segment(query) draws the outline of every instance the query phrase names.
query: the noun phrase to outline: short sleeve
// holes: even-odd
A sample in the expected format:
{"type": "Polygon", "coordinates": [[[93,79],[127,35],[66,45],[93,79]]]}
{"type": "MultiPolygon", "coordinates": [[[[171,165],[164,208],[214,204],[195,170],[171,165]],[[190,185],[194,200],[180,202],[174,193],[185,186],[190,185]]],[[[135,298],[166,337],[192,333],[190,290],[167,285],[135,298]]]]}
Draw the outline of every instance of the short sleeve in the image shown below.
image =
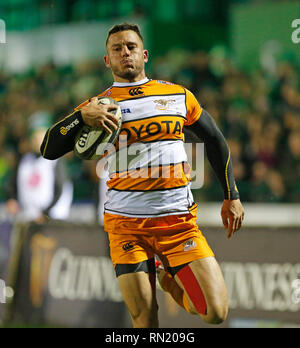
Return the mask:
{"type": "Polygon", "coordinates": [[[187,116],[186,114],[187,119],[184,124],[185,126],[189,126],[196,122],[200,117],[202,112],[202,109],[197,100],[193,94],[193,93],[186,89],[185,90],[186,96],[186,100],[187,116]]]}

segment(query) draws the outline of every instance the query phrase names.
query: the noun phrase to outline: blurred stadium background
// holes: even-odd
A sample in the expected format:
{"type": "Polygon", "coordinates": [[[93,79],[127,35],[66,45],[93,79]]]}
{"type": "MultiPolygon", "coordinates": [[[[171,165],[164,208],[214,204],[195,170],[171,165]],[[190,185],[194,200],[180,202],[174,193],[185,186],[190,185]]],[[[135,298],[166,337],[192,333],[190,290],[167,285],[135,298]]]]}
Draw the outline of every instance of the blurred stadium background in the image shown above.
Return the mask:
{"type": "MultiPolygon", "coordinates": [[[[46,111],[56,120],[72,112],[72,108],[111,85],[112,79],[103,62],[104,46],[107,31],[112,25],[125,21],[139,24],[145,37],[145,46],[150,52],[150,61],[146,68],[148,77],[171,81],[188,87],[215,119],[230,144],[236,179],[246,212],[245,228],[228,243],[221,227],[220,210],[223,193],[207,162],[205,163],[205,187],[194,191],[195,200],[199,203],[199,225],[212,245],[221,264],[229,290],[231,314],[222,327],[300,327],[300,288],[297,281],[300,277],[300,33],[292,24],[295,19],[300,19],[300,1],[202,0],[8,0],[0,3],[0,18],[3,30],[5,23],[6,33],[0,36],[0,196],[0,254],[0,278],[7,281],[6,303],[0,304],[0,316],[4,325],[131,327],[120,296],[108,258],[107,242],[102,228],[97,221],[97,207],[99,184],[94,161],[80,161],[71,154],[65,156],[68,173],[74,185],[74,194],[71,212],[66,222],[52,222],[42,225],[24,223],[8,213],[5,204],[11,190],[11,185],[19,158],[29,151],[28,133],[30,116],[37,112],[46,111]]],[[[158,290],[161,312],[161,326],[166,327],[203,327],[200,319],[188,316],[176,307],[172,301],[158,290]]]]}

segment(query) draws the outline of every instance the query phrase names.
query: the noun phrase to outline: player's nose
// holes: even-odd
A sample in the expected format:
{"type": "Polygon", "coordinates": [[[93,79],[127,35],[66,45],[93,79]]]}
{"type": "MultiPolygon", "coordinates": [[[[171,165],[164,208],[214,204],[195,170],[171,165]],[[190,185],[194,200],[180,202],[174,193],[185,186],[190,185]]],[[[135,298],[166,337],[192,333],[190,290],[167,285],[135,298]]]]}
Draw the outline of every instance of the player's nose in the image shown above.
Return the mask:
{"type": "Polygon", "coordinates": [[[130,51],[127,46],[128,45],[123,45],[122,48],[122,56],[125,57],[130,55],[130,51]]]}

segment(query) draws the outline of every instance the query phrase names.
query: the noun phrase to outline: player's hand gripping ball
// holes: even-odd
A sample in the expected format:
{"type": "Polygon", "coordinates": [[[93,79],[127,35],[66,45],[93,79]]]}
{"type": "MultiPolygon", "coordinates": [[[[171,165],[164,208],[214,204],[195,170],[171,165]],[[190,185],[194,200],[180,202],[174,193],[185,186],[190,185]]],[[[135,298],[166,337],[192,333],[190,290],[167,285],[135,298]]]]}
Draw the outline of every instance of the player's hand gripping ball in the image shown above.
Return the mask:
{"type": "MultiPolygon", "coordinates": [[[[122,121],[122,117],[121,108],[119,107],[115,110],[109,111],[113,114],[119,119],[118,128],[110,134],[106,132],[106,131],[99,127],[93,127],[86,125],[83,126],[78,133],[75,139],[74,153],[78,157],[85,160],[91,160],[101,158],[110,145],[115,143],[119,135],[121,129],[122,121]]],[[[109,97],[98,97],[98,104],[113,104],[118,105],[118,103],[113,99],[109,97]]]]}

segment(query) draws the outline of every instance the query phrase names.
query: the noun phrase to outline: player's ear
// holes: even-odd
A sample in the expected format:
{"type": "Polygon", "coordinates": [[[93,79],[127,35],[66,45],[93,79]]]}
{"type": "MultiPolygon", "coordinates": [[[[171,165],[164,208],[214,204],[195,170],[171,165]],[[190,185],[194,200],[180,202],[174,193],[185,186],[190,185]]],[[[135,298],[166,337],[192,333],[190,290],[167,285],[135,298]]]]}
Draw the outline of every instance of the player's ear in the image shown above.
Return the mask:
{"type": "Polygon", "coordinates": [[[149,54],[148,50],[143,50],[144,62],[147,63],[149,58],[149,54]]]}
{"type": "Polygon", "coordinates": [[[108,55],[105,55],[104,58],[104,62],[106,66],[106,67],[110,68],[110,63],[108,55]]]}

